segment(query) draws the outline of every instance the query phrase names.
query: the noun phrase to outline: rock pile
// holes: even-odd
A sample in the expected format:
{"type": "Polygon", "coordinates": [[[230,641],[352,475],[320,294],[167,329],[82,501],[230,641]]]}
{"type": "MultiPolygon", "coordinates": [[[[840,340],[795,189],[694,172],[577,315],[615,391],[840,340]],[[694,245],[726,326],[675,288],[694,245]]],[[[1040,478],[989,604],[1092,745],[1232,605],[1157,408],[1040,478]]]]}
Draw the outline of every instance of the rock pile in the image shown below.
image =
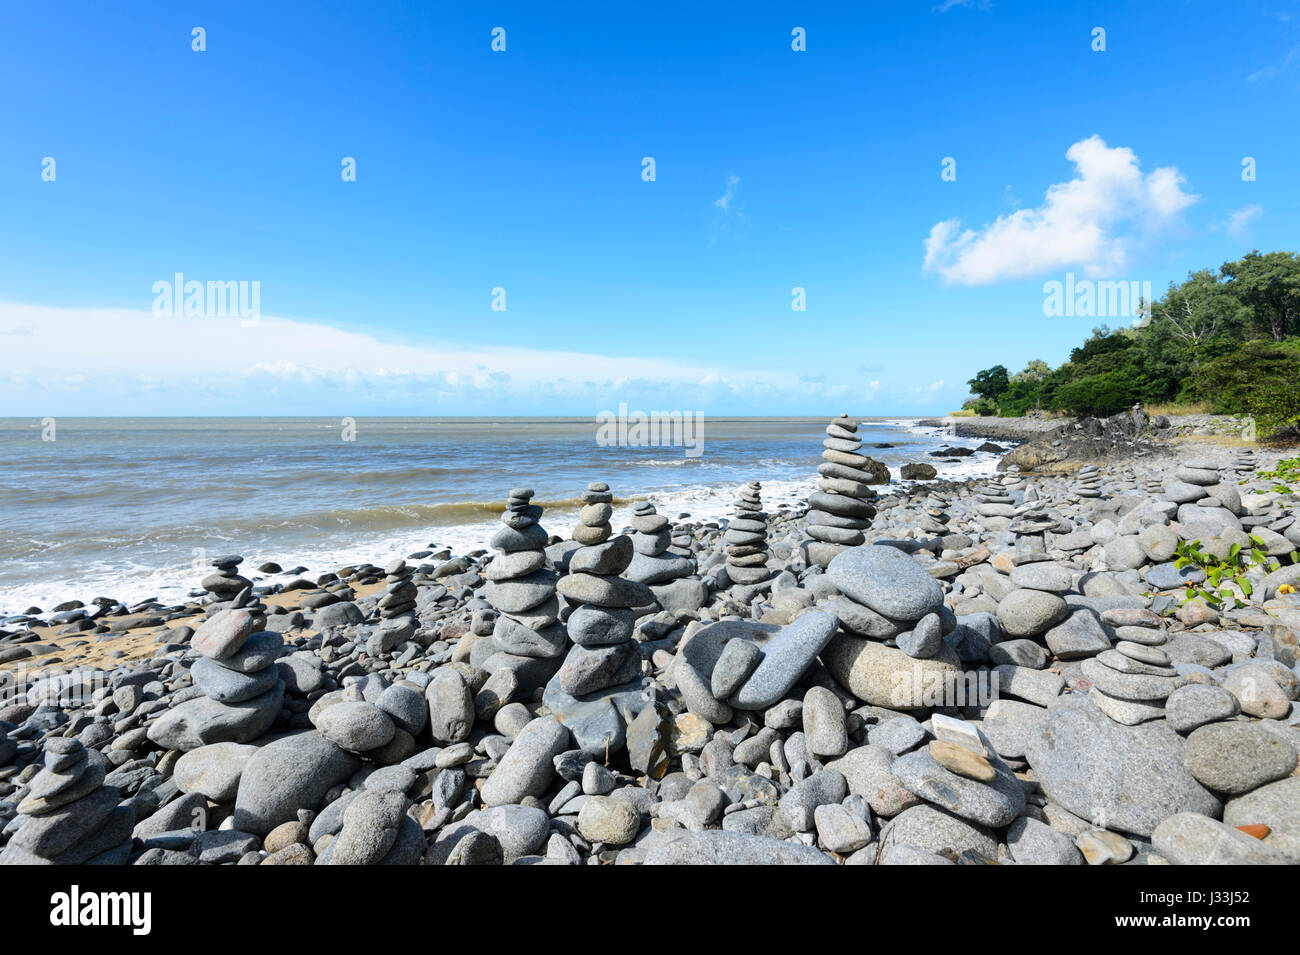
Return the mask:
{"type": "Polygon", "coordinates": [[[1094,464],[1088,464],[1080,468],[1077,473],[1073,493],[1082,498],[1101,498],[1100,483],[1100,467],[1094,464]]]}
{"type": "Polygon", "coordinates": [[[98,750],[88,750],[76,737],[57,736],[45,741],[43,767],[31,778],[17,807],[19,824],[0,856],[0,864],[77,865],[86,863],[120,865],[126,863],[130,854],[134,814],[130,806],[119,804],[119,789],[103,784],[111,764],[98,750]]]}
{"type": "Polygon", "coordinates": [[[645,584],[622,577],[636,555],[633,539],[626,535],[610,536],[611,496],[605,484],[590,485],[573,539],[591,542],[570,553],[567,574],[559,580],[559,592],[574,608],[567,620],[568,634],[574,645],[546,689],[546,702],[584,751],[596,756],[621,749],[626,741],[626,725],[642,705],[641,654],[633,635],[638,609],[653,607],[656,597],[645,584]]]}
{"type": "MultiPolygon", "coordinates": [[[[651,586],[667,584],[695,573],[695,562],[692,558],[668,553],[675,537],[667,518],[657,513],[653,504],[646,501],[637,504],[633,510],[631,542],[634,554],[624,574],[628,579],[651,586]]],[[[678,537],[682,542],[689,550],[689,537],[678,537]]]]}
{"type": "Polygon", "coordinates": [[[761,486],[758,481],[751,481],[739,491],[735,517],[728,524],[723,540],[727,545],[726,574],[730,583],[750,587],[760,584],[773,576],[767,565],[770,554],[767,545],[767,515],[762,511],[761,486]]]}
{"type": "Polygon", "coordinates": [[[223,599],[229,599],[252,586],[252,582],[239,574],[238,567],[243,560],[243,556],[231,555],[216,558],[209,563],[215,568],[214,572],[203,579],[200,585],[207,592],[223,599]]]}
{"type": "MultiPolygon", "coordinates": [[[[922,680],[893,680],[898,672],[892,667],[901,653],[916,660],[935,661],[935,672],[957,666],[957,658],[944,642],[944,632],[954,621],[945,622],[942,587],[915,559],[892,546],[868,545],[846,550],[831,561],[825,575],[841,594],[827,605],[846,632],[831,643],[827,665],[838,680],[866,702],[898,709],[912,709],[921,706],[922,680]],[[892,641],[896,649],[869,641],[892,641]]],[[[917,674],[928,672],[918,667],[917,674]]]]}
{"type": "Polygon", "coordinates": [[[1160,617],[1148,610],[1118,608],[1104,611],[1101,616],[1103,623],[1114,628],[1118,639],[1113,649],[1107,649],[1084,661],[1081,667],[1082,674],[1090,683],[1089,695],[1105,715],[1115,722],[1129,726],[1161,718],[1165,715],[1165,701],[1179,684],[1179,674],[1162,647],[1166,642],[1160,617]]]}
{"type": "MultiPolygon", "coordinates": [[[[769,581],[724,589],[727,528],[707,520],[676,534],[648,503],[633,509],[631,531],[615,534],[608,486],[590,487],[573,541],[549,544],[530,490],[513,491],[491,552],[421,551],[383,569],[365,563],[284,585],[269,583],[265,633],[243,590],[180,605],[101,603],[0,619],[0,650],[39,648],[38,621],[111,641],[132,618],[158,642],[79,678],[49,671],[0,706],[0,863],[123,862],[138,864],[953,864],[1300,863],[1300,640],[1300,574],[1292,496],[1268,478],[1235,479],[1231,451],[1204,446],[1188,461],[1143,455],[1135,482],[1108,480],[1103,498],[1079,497],[1071,475],[1019,476],[882,493],[862,545],[807,539],[805,516],[773,509],[758,539],[769,581]],[[1237,600],[1187,599],[1185,585],[1204,571],[1175,565],[1177,545],[1195,539],[1206,554],[1247,553],[1237,600]],[[917,504],[934,505],[961,532],[918,541],[917,504]],[[705,572],[647,586],[629,575],[694,559],[705,572]],[[810,544],[836,548],[825,568],[804,559],[810,544]],[[362,591],[384,580],[392,602],[362,591]],[[419,629],[398,648],[388,633],[419,629]],[[693,604],[673,603],[689,587],[693,604]]],[[[1276,452],[1260,450],[1261,466],[1276,467],[1276,452]]],[[[754,487],[747,513],[763,513],[754,487]]]]}
{"type": "MultiPolygon", "coordinates": [[[[542,507],[530,503],[535,491],[527,487],[511,490],[502,520],[504,524],[491,539],[491,546],[499,552],[488,565],[481,597],[497,612],[493,635],[493,645],[500,656],[482,657],[477,661],[490,671],[503,667],[514,670],[546,668],[544,664],[528,662],[556,659],[563,654],[566,643],[565,626],[560,622],[560,608],[557,592],[558,574],[547,566],[546,547],[549,537],[540,523],[542,507]]],[[[554,671],[546,671],[542,683],[554,671]]]]}
{"type": "Polygon", "coordinates": [[[417,588],[412,579],[415,570],[408,566],[405,561],[397,561],[387,568],[384,580],[385,590],[377,603],[381,620],[394,620],[412,612],[415,607],[417,588]]]}
{"type": "Polygon", "coordinates": [[[862,438],[857,434],[858,424],[842,414],[828,424],[823,442],[822,463],[818,465],[817,490],[809,497],[810,509],[805,518],[805,530],[812,539],[805,547],[808,564],[826,567],[836,555],[865,541],[864,530],[870,527],[875,510],[871,502],[876,493],[869,485],[873,461],[861,453],[862,438]]]}
{"type": "Polygon", "coordinates": [[[1252,477],[1257,471],[1257,459],[1255,450],[1252,446],[1238,449],[1233,458],[1232,469],[1240,480],[1252,477]]]}
{"type": "Polygon", "coordinates": [[[281,714],[286,682],[276,662],[284,648],[282,635],[271,631],[254,631],[254,616],[244,609],[224,609],[212,615],[194,633],[189,648],[198,655],[189,670],[193,683],[192,693],[148,726],[148,738],[162,747],[185,751],[218,742],[246,743],[266,733],[281,714]]]}
{"type": "Polygon", "coordinates": [[[923,504],[923,511],[918,530],[925,535],[935,535],[942,536],[948,534],[949,515],[947,510],[949,506],[949,500],[935,492],[930,492],[923,504]]]}

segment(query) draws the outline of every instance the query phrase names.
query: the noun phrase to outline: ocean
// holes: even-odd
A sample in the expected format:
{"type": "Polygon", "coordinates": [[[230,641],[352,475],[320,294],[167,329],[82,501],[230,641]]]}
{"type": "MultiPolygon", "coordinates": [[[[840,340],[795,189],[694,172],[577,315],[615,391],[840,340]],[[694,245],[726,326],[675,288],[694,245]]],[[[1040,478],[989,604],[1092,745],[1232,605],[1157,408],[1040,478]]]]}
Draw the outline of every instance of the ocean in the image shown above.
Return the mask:
{"type": "MultiPolygon", "coordinates": [[[[566,537],[576,522],[580,493],[590,481],[607,481],[616,496],[615,528],[628,523],[631,501],[648,498],[669,518],[714,519],[730,515],[738,486],[754,478],[762,482],[765,506],[800,505],[812,489],[827,418],[705,418],[699,457],[680,446],[642,447],[601,446],[591,418],[161,418],[0,419],[0,616],[103,595],[132,603],[151,597],[180,601],[198,584],[213,556],[242,553],[246,573],[269,561],[315,574],[365,560],[381,564],[419,550],[446,547],[459,554],[486,546],[510,488],[533,487],[548,531],[566,537]]],[[[911,419],[859,419],[865,451],[890,467],[894,477],[907,461],[929,461],[948,479],[992,473],[998,456],[982,452],[948,464],[926,455],[944,444],[975,447],[982,439],[960,439],[911,419]]]]}

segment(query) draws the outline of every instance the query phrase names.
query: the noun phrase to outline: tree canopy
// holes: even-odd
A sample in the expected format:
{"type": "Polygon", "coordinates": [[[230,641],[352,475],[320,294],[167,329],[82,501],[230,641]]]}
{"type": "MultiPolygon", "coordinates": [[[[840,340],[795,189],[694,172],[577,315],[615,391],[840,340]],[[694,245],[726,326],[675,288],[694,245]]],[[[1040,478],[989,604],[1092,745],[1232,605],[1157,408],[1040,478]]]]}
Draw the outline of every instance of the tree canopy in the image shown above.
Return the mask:
{"type": "Polygon", "coordinates": [[[972,396],[963,406],[984,414],[1019,415],[1036,408],[1081,415],[1110,415],[1135,404],[1205,402],[1218,412],[1255,415],[1262,433],[1300,429],[1300,253],[1253,251],[1241,259],[1189,273],[1185,281],[1171,285],[1136,326],[1113,330],[1102,324],[1056,369],[1037,359],[1012,377],[1002,363],[979,372],[969,381],[972,396]]]}

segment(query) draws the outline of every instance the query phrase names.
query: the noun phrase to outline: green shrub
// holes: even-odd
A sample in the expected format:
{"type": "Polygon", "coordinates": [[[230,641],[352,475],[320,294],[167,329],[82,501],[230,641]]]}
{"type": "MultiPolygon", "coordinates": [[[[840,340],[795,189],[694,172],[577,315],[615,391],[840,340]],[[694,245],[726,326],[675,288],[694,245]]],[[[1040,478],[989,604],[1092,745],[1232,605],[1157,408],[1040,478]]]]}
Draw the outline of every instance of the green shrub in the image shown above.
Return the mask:
{"type": "Polygon", "coordinates": [[[1281,435],[1300,428],[1300,350],[1295,339],[1280,343],[1258,340],[1248,341],[1206,363],[1193,379],[1196,394],[1211,404],[1217,413],[1252,415],[1256,421],[1257,433],[1262,437],[1281,435]]]}
{"type": "Polygon", "coordinates": [[[1120,372],[1108,372],[1103,374],[1092,375],[1061,385],[1056,391],[1053,404],[1056,409],[1079,415],[1106,416],[1118,413],[1132,406],[1140,397],[1137,382],[1120,372]]]}

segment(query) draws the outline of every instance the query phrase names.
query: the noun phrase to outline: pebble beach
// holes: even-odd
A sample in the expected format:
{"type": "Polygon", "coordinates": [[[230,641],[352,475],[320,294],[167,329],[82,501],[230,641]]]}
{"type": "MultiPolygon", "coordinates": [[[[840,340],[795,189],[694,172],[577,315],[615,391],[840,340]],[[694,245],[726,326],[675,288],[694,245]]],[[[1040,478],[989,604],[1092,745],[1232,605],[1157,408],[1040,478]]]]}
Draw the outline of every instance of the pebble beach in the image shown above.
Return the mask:
{"type": "Polygon", "coordinates": [[[563,509],[546,507],[525,473],[515,475],[481,545],[411,549],[406,555],[326,567],[282,566],[262,552],[214,554],[163,598],[82,597],[51,606],[12,607],[0,621],[0,863],[8,865],[1124,865],[1291,864],[1300,862],[1300,643],[1300,535],[1291,488],[1265,472],[1289,451],[1174,435],[1095,458],[1024,470],[988,451],[983,473],[943,472],[980,444],[883,466],[853,417],[827,418],[799,461],[816,479],[787,485],[791,472],[756,465],[717,511],[693,514],[652,492],[632,494],[594,471],[563,509]],[[1239,572],[1207,582],[1207,569],[1234,561],[1239,572]]]}

